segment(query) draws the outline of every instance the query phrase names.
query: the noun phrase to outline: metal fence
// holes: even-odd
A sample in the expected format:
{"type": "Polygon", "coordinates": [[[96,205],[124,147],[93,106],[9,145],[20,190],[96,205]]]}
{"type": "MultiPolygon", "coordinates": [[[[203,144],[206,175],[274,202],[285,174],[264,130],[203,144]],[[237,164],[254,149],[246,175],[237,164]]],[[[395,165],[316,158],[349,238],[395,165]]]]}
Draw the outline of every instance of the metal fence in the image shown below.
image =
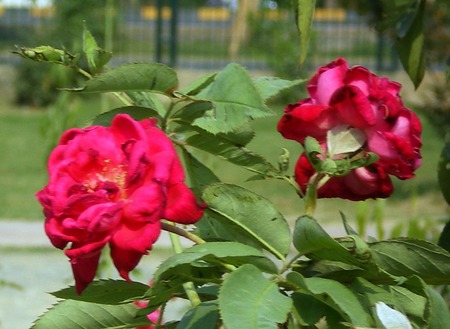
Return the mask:
{"type": "MultiPolygon", "coordinates": [[[[259,9],[249,20],[249,30],[244,41],[234,55],[230,54],[230,45],[234,23],[236,18],[236,11],[227,7],[173,7],[141,6],[134,1],[116,0],[114,10],[116,26],[113,40],[114,64],[137,61],[160,61],[179,68],[196,69],[219,69],[231,61],[237,62],[250,69],[271,69],[289,72],[296,64],[296,57],[298,53],[294,19],[292,13],[282,9],[259,9]]],[[[310,66],[321,65],[340,56],[347,57],[352,64],[359,64],[380,70],[396,69],[397,61],[392,55],[389,44],[367,23],[367,18],[341,9],[320,9],[316,10],[308,62],[310,66]]],[[[13,63],[17,60],[10,52],[16,44],[31,46],[40,45],[40,38],[53,27],[55,13],[52,7],[0,7],[0,63],[13,63]]],[[[58,46],[58,40],[52,40],[53,46],[58,46]]]]}

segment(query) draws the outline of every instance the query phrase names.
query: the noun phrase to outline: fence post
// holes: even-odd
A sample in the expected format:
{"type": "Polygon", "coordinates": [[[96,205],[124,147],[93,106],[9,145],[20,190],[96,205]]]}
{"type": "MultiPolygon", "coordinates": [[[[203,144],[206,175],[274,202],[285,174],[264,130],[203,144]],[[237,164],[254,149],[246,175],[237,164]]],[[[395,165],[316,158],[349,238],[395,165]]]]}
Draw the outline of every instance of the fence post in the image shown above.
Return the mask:
{"type": "Polygon", "coordinates": [[[163,42],[163,31],[162,27],[163,23],[163,0],[157,0],[157,16],[155,34],[156,45],[155,54],[155,61],[160,63],[161,61],[162,63],[162,54],[163,48],[162,50],[163,42]]]}
{"type": "Polygon", "coordinates": [[[170,27],[169,60],[169,66],[174,67],[176,66],[177,62],[177,45],[178,37],[177,39],[178,15],[178,0],[171,0],[171,18],[170,27]]]}

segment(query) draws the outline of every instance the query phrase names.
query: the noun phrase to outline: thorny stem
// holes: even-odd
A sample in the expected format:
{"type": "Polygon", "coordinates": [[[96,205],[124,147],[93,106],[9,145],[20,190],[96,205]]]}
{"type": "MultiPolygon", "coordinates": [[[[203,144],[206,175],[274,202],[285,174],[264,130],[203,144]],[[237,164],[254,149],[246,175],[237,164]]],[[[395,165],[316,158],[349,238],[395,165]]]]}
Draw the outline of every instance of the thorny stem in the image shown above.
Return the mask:
{"type": "MultiPolygon", "coordinates": [[[[178,230],[173,229],[176,228],[175,224],[162,223],[162,228],[168,231],[171,241],[175,253],[182,253],[183,249],[179,239],[178,230]],[[170,225],[172,227],[169,231],[170,225]]],[[[192,306],[197,306],[201,303],[201,299],[195,289],[193,282],[184,282],[183,287],[189,300],[190,300],[192,306]]],[[[179,229],[183,232],[184,230],[179,229]]],[[[184,232],[187,233],[189,232],[184,232]]]]}
{"type": "Polygon", "coordinates": [[[169,232],[185,238],[197,244],[202,244],[206,242],[206,241],[202,239],[198,236],[194,234],[184,230],[179,227],[176,226],[168,223],[162,222],[161,225],[162,225],[162,229],[169,232]]]}

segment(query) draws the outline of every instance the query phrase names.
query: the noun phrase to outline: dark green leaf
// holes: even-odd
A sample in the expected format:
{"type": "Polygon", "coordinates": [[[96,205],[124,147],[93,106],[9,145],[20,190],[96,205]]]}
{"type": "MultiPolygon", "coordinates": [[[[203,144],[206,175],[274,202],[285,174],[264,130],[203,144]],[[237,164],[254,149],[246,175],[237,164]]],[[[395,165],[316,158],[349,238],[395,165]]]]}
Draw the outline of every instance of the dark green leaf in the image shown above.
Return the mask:
{"type": "Polygon", "coordinates": [[[427,241],[405,238],[398,238],[389,240],[370,243],[370,247],[374,259],[380,268],[391,274],[406,277],[413,275],[418,275],[429,284],[450,284],[450,254],[445,250],[427,241]]]}
{"type": "Polygon", "coordinates": [[[150,117],[159,118],[158,113],[151,109],[145,107],[131,106],[127,106],[125,107],[117,108],[113,110],[103,113],[97,116],[93,121],[92,125],[110,126],[113,119],[117,114],[128,114],[134,119],[139,121],[150,117]]]}
{"type": "Polygon", "coordinates": [[[334,310],[324,303],[319,300],[313,296],[306,294],[295,292],[292,296],[294,307],[296,313],[296,317],[300,322],[302,326],[314,325],[321,319],[326,316],[330,312],[334,312],[334,310]]]}
{"type": "Polygon", "coordinates": [[[102,329],[119,327],[120,328],[134,328],[138,326],[147,326],[151,324],[144,315],[137,319],[136,314],[139,308],[133,304],[113,305],[106,305],[90,303],[72,300],[65,300],[55,305],[42,316],[33,324],[32,329],[102,329]]]}
{"type": "Polygon", "coordinates": [[[107,280],[94,281],[84,290],[82,294],[78,294],[73,286],[52,293],[56,298],[69,299],[101,304],[111,304],[111,305],[124,303],[129,301],[130,299],[142,297],[149,288],[147,285],[136,282],[131,282],[120,280],[114,280],[111,279],[107,280]]]}
{"type": "Polygon", "coordinates": [[[448,204],[450,205],[450,131],[445,137],[445,144],[442,150],[438,166],[438,179],[441,190],[444,197],[448,204]]]}
{"type": "Polygon", "coordinates": [[[438,245],[442,248],[446,250],[448,252],[450,252],[450,219],[445,225],[439,238],[438,245]]]}
{"type": "Polygon", "coordinates": [[[300,44],[300,52],[299,65],[303,64],[307,56],[309,43],[310,41],[312,26],[316,1],[314,0],[297,0],[295,10],[296,8],[296,21],[299,34],[300,44]]]}
{"type": "Polygon", "coordinates": [[[187,144],[194,147],[217,156],[236,165],[241,166],[251,171],[270,177],[278,174],[278,170],[270,163],[266,159],[244,147],[234,145],[232,141],[226,138],[222,135],[215,135],[205,132],[193,135],[186,140],[187,144]]]}
{"type": "Polygon", "coordinates": [[[431,287],[427,286],[426,290],[428,297],[429,304],[428,311],[428,317],[427,319],[429,329],[447,329],[449,325],[450,321],[450,315],[449,308],[447,304],[440,294],[431,287]]]}
{"type": "Polygon", "coordinates": [[[349,264],[359,265],[359,263],[348,250],[326,233],[316,220],[307,216],[301,216],[296,222],[293,235],[293,242],[296,249],[302,254],[304,254],[313,259],[323,259],[335,261],[338,261],[349,264]]]}
{"type": "MultiPolygon", "coordinates": [[[[257,249],[237,242],[208,242],[203,244],[194,246],[185,250],[181,253],[173,255],[162,263],[154,275],[154,280],[159,281],[173,275],[178,275],[189,276],[190,267],[194,266],[198,266],[201,262],[219,266],[226,263],[236,266],[247,263],[253,263],[261,267],[265,271],[272,273],[276,272],[276,267],[271,261],[267,259],[263,253],[257,249]]],[[[226,271],[224,267],[222,272],[226,271]]]]}
{"type": "Polygon", "coordinates": [[[298,287],[297,291],[303,293],[309,294],[336,310],[342,317],[354,325],[370,327],[373,323],[371,318],[354,293],[344,285],[336,281],[322,278],[305,278],[301,275],[295,272],[292,272],[287,275],[287,280],[298,287]]]}
{"type": "Polygon", "coordinates": [[[220,290],[219,297],[219,306],[224,325],[228,329],[277,329],[277,323],[281,323],[285,322],[292,303],[291,299],[280,293],[276,283],[265,278],[260,270],[253,265],[247,264],[242,266],[227,276],[220,290]]]}
{"type": "Polygon", "coordinates": [[[305,82],[305,79],[293,80],[286,80],[275,77],[261,76],[263,77],[258,77],[254,79],[255,86],[264,100],[267,100],[273,97],[278,95],[282,92],[291,88],[297,87],[305,82]]]}
{"type": "Polygon", "coordinates": [[[122,65],[101,74],[87,81],[83,88],[76,89],[76,91],[91,92],[109,92],[132,91],[156,91],[169,94],[178,86],[178,79],[174,70],[160,63],[132,63],[122,65]]]}
{"type": "Polygon", "coordinates": [[[213,106],[212,110],[205,112],[205,115],[195,120],[194,124],[214,134],[221,132],[229,132],[237,128],[250,120],[265,117],[272,115],[271,111],[267,108],[262,99],[252,80],[248,74],[243,68],[236,64],[229,64],[226,68],[215,76],[214,81],[205,88],[201,90],[192,98],[196,100],[210,101],[213,106]]]}
{"type": "Polygon", "coordinates": [[[200,304],[189,310],[183,317],[179,323],[176,327],[176,329],[216,329],[219,318],[219,311],[217,301],[208,301],[200,304]]]}
{"type": "Polygon", "coordinates": [[[397,40],[397,45],[400,58],[403,66],[416,88],[419,86],[423,78],[425,71],[425,64],[424,35],[423,30],[424,28],[425,0],[420,0],[421,2],[416,15],[408,31],[404,37],[399,37],[397,40]]]}
{"type": "Polygon", "coordinates": [[[290,244],[290,233],[288,224],[280,212],[275,208],[271,202],[260,196],[250,191],[238,186],[226,184],[214,184],[205,189],[203,195],[203,199],[208,205],[209,212],[216,218],[233,227],[238,231],[246,234],[248,238],[259,244],[259,246],[269,251],[277,257],[281,259],[289,252],[290,244]]]}

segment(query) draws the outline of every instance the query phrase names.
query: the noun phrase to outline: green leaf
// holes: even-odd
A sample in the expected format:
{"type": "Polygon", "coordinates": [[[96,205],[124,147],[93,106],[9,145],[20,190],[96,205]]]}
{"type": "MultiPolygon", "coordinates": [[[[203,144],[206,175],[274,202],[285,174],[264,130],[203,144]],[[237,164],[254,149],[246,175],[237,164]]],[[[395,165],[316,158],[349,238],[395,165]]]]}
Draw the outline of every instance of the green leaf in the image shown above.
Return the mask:
{"type": "Polygon", "coordinates": [[[331,312],[335,312],[333,309],[313,296],[312,295],[296,292],[292,294],[292,298],[297,318],[302,326],[308,326],[315,325],[321,319],[331,312]]]}
{"type": "Polygon", "coordinates": [[[218,305],[217,301],[208,301],[200,304],[189,310],[183,317],[179,323],[176,327],[176,329],[216,329],[219,318],[219,312],[218,305]]]}
{"type": "Polygon", "coordinates": [[[255,193],[238,186],[229,184],[214,184],[206,188],[203,193],[203,199],[208,205],[208,211],[211,215],[240,232],[245,233],[248,238],[257,243],[263,248],[274,254],[277,258],[282,259],[289,252],[290,246],[290,235],[289,226],[281,213],[275,208],[271,202],[255,193]]]}
{"type": "Polygon", "coordinates": [[[13,53],[17,54],[24,58],[30,59],[39,62],[45,62],[65,65],[70,66],[75,65],[78,59],[78,57],[69,53],[65,50],[54,48],[50,46],[39,46],[34,48],[17,47],[18,51],[13,51],[13,53]]]}
{"type": "Polygon", "coordinates": [[[170,94],[178,85],[178,79],[174,70],[165,65],[158,63],[133,63],[122,65],[101,74],[87,81],[84,87],[76,89],[74,91],[92,92],[96,93],[101,92],[140,91],[157,91],[163,93],[170,94]]]}
{"type": "Polygon", "coordinates": [[[125,93],[133,100],[133,101],[136,106],[150,108],[158,113],[159,117],[164,118],[166,114],[166,109],[161,99],[157,97],[157,93],[153,92],[135,91],[129,91],[125,93]]]}
{"type": "Polygon", "coordinates": [[[194,125],[198,126],[214,134],[221,132],[229,132],[237,128],[250,120],[269,116],[273,114],[266,106],[248,73],[240,66],[236,64],[229,64],[226,68],[215,76],[214,81],[205,88],[199,91],[196,95],[192,96],[193,100],[208,101],[212,103],[213,108],[202,116],[194,121],[194,125]]]}
{"type": "Polygon", "coordinates": [[[265,76],[254,78],[254,82],[257,89],[264,100],[267,100],[278,95],[282,92],[291,88],[298,87],[306,81],[305,79],[292,80],[287,80],[275,77],[265,76]]]}
{"type": "MultiPolygon", "coordinates": [[[[186,143],[191,146],[219,157],[227,161],[251,171],[266,176],[273,177],[279,173],[277,169],[269,162],[266,159],[244,147],[235,145],[232,140],[227,139],[227,135],[214,135],[204,131],[200,134],[196,134],[186,139],[186,143]]],[[[236,140],[236,136],[232,139],[236,140]]]]}
{"type": "Polygon", "coordinates": [[[302,65],[307,57],[308,52],[308,48],[310,40],[316,2],[315,0],[297,0],[295,9],[296,15],[296,21],[299,34],[300,44],[300,51],[299,64],[302,65]]]}
{"type": "Polygon", "coordinates": [[[101,114],[95,117],[92,123],[93,125],[110,126],[113,119],[117,114],[128,114],[134,119],[139,121],[150,117],[159,118],[158,113],[151,109],[145,107],[133,106],[127,106],[125,107],[117,108],[101,114]]]}
{"type": "Polygon", "coordinates": [[[450,206],[450,131],[445,137],[445,144],[442,150],[438,166],[438,176],[439,186],[446,201],[450,206]]]}
{"type": "Polygon", "coordinates": [[[370,243],[369,245],[374,259],[380,268],[391,274],[406,277],[413,275],[418,275],[429,284],[450,284],[450,254],[445,250],[427,241],[405,238],[398,238],[389,240],[370,243]]]}
{"type": "Polygon", "coordinates": [[[342,262],[347,264],[360,265],[360,261],[359,263],[348,250],[330,236],[326,232],[317,222],[316,220],[308,216],[301,216],[296,222],[293,235],[293,242],[296,249],[302,254],[306,255],[310,258],[319,260],[323,259],[342,262]]]}
{"type": "Polygon", "coordinates": [[[145,316],[137,318],[136,314],[139,309],[134,304],[112,305],[106,305],[82,302],[71,300],[65,300],[55,305],[37,320],[35,322],[31,328],[34,329],[95,329],[118,328],[134,328],[137,326],[147,326],[151,324],[145,316]]]}
{"type": "MultiPolygon", "coordinates": [[[[225,263],[237,266],[247,263],[253,263],[260,267],[261,269],[270,273],[276,273],[277,270],[274,264],[259,250],[249,246],[236,242],[208,242],[203,244],[194,246],[185,250],[181,253],[173,255],[162,263],[154,274],[154,281],[160,281],[174,276],[181,276],[190,277],[191,266],[199,266],[200,261],[208,263],[215,266],[221,266],[225,263]]],[[[226,271],[223,266],[222,273],[226,271]]]]}
{"type": "Polygon", "coordinates": [[[405,36],[397,38],[397,45],[400,59],[403,66],[416,88],[418,87],[423,79],[425,71],[424,35],[423,30],[424,28],[425,0],[420,0],[421,2],[414,20],[411,24],[409,29],[405,36]]]}
{"type": "Polygon", "coordinates": [[[102,304],[109,304],[113,305],[128,302],[130,299],[142,297],[149,288],[148,285],[136,282],[131,282],[120,280],[114,280],[111,279],[105,280],[94,281],[84,290],[82,294],[78,294],[73,286],[52,293],[53,296],[63,299],[70,299],[87,302],[102,304]]]}
{"type": "Polygon", "coordinates": [[[287,275],[287,280],[298,287],[297,291],[303,293],[307,293],[336,310],[344,319],[350,322],[354,325],[371,327],[372,323],[371,318],[354,293],[344,285],[336,281],[322,278],[305,278],[297,272],[292,272],[287,275]]]}
{"type": "Polygon", "coordinates": [[[202,77],[196,80],[181,90],[176,92],[176,93],[181,95],[192,96],[196,95],[201,91],[213,83],[215,78],[218,73],[216,72],[215,72],[202,77]]]}
{"type": "Polygon", "coordinates": [[[278,328],[277,323],[281,323],[285,322],[292,303],[291,299],[280,293],[277,284],[264,277],[258,268],[249,264],[242,266],[227,276],[220,290],[219,297],[219,306],[224,325],[228,329],[274,329],[278,328]]]}
{"type": "Polygon", "coordinates": [[[445,225],[443,229],[439,238],[438,245],[442,248],[446,250],[448,252],[450,252],[450,219],[445,225]]]}
{"type": "Polygon", "coordinates": [[[189,174],[190,185],[195,191],[199,195],[205,186],[215,183],[221,182],[212,170],[207,167],[193,155],[183,148],[182,150],[183,154],[183,161],[184,159],[186,169],[189,174]]]}
{"type": "Polygon", "coordinates": [[[85,53],[88,64],[89,69],[91,73],[97,73],[108,63],[112,56],[112,53],[105,50],[99,47],[94,37],[86,27],[84,24],[83,35],[83,52],[85,53]]]}
{"type": "Polygon", "coordinates": [[[447,304],[440,294],[431,287],[425,286],[429,303],[428,312],[428,324],[429,328],[438,329],[447,329],[450,322],[450,312],[447,304]]]}

